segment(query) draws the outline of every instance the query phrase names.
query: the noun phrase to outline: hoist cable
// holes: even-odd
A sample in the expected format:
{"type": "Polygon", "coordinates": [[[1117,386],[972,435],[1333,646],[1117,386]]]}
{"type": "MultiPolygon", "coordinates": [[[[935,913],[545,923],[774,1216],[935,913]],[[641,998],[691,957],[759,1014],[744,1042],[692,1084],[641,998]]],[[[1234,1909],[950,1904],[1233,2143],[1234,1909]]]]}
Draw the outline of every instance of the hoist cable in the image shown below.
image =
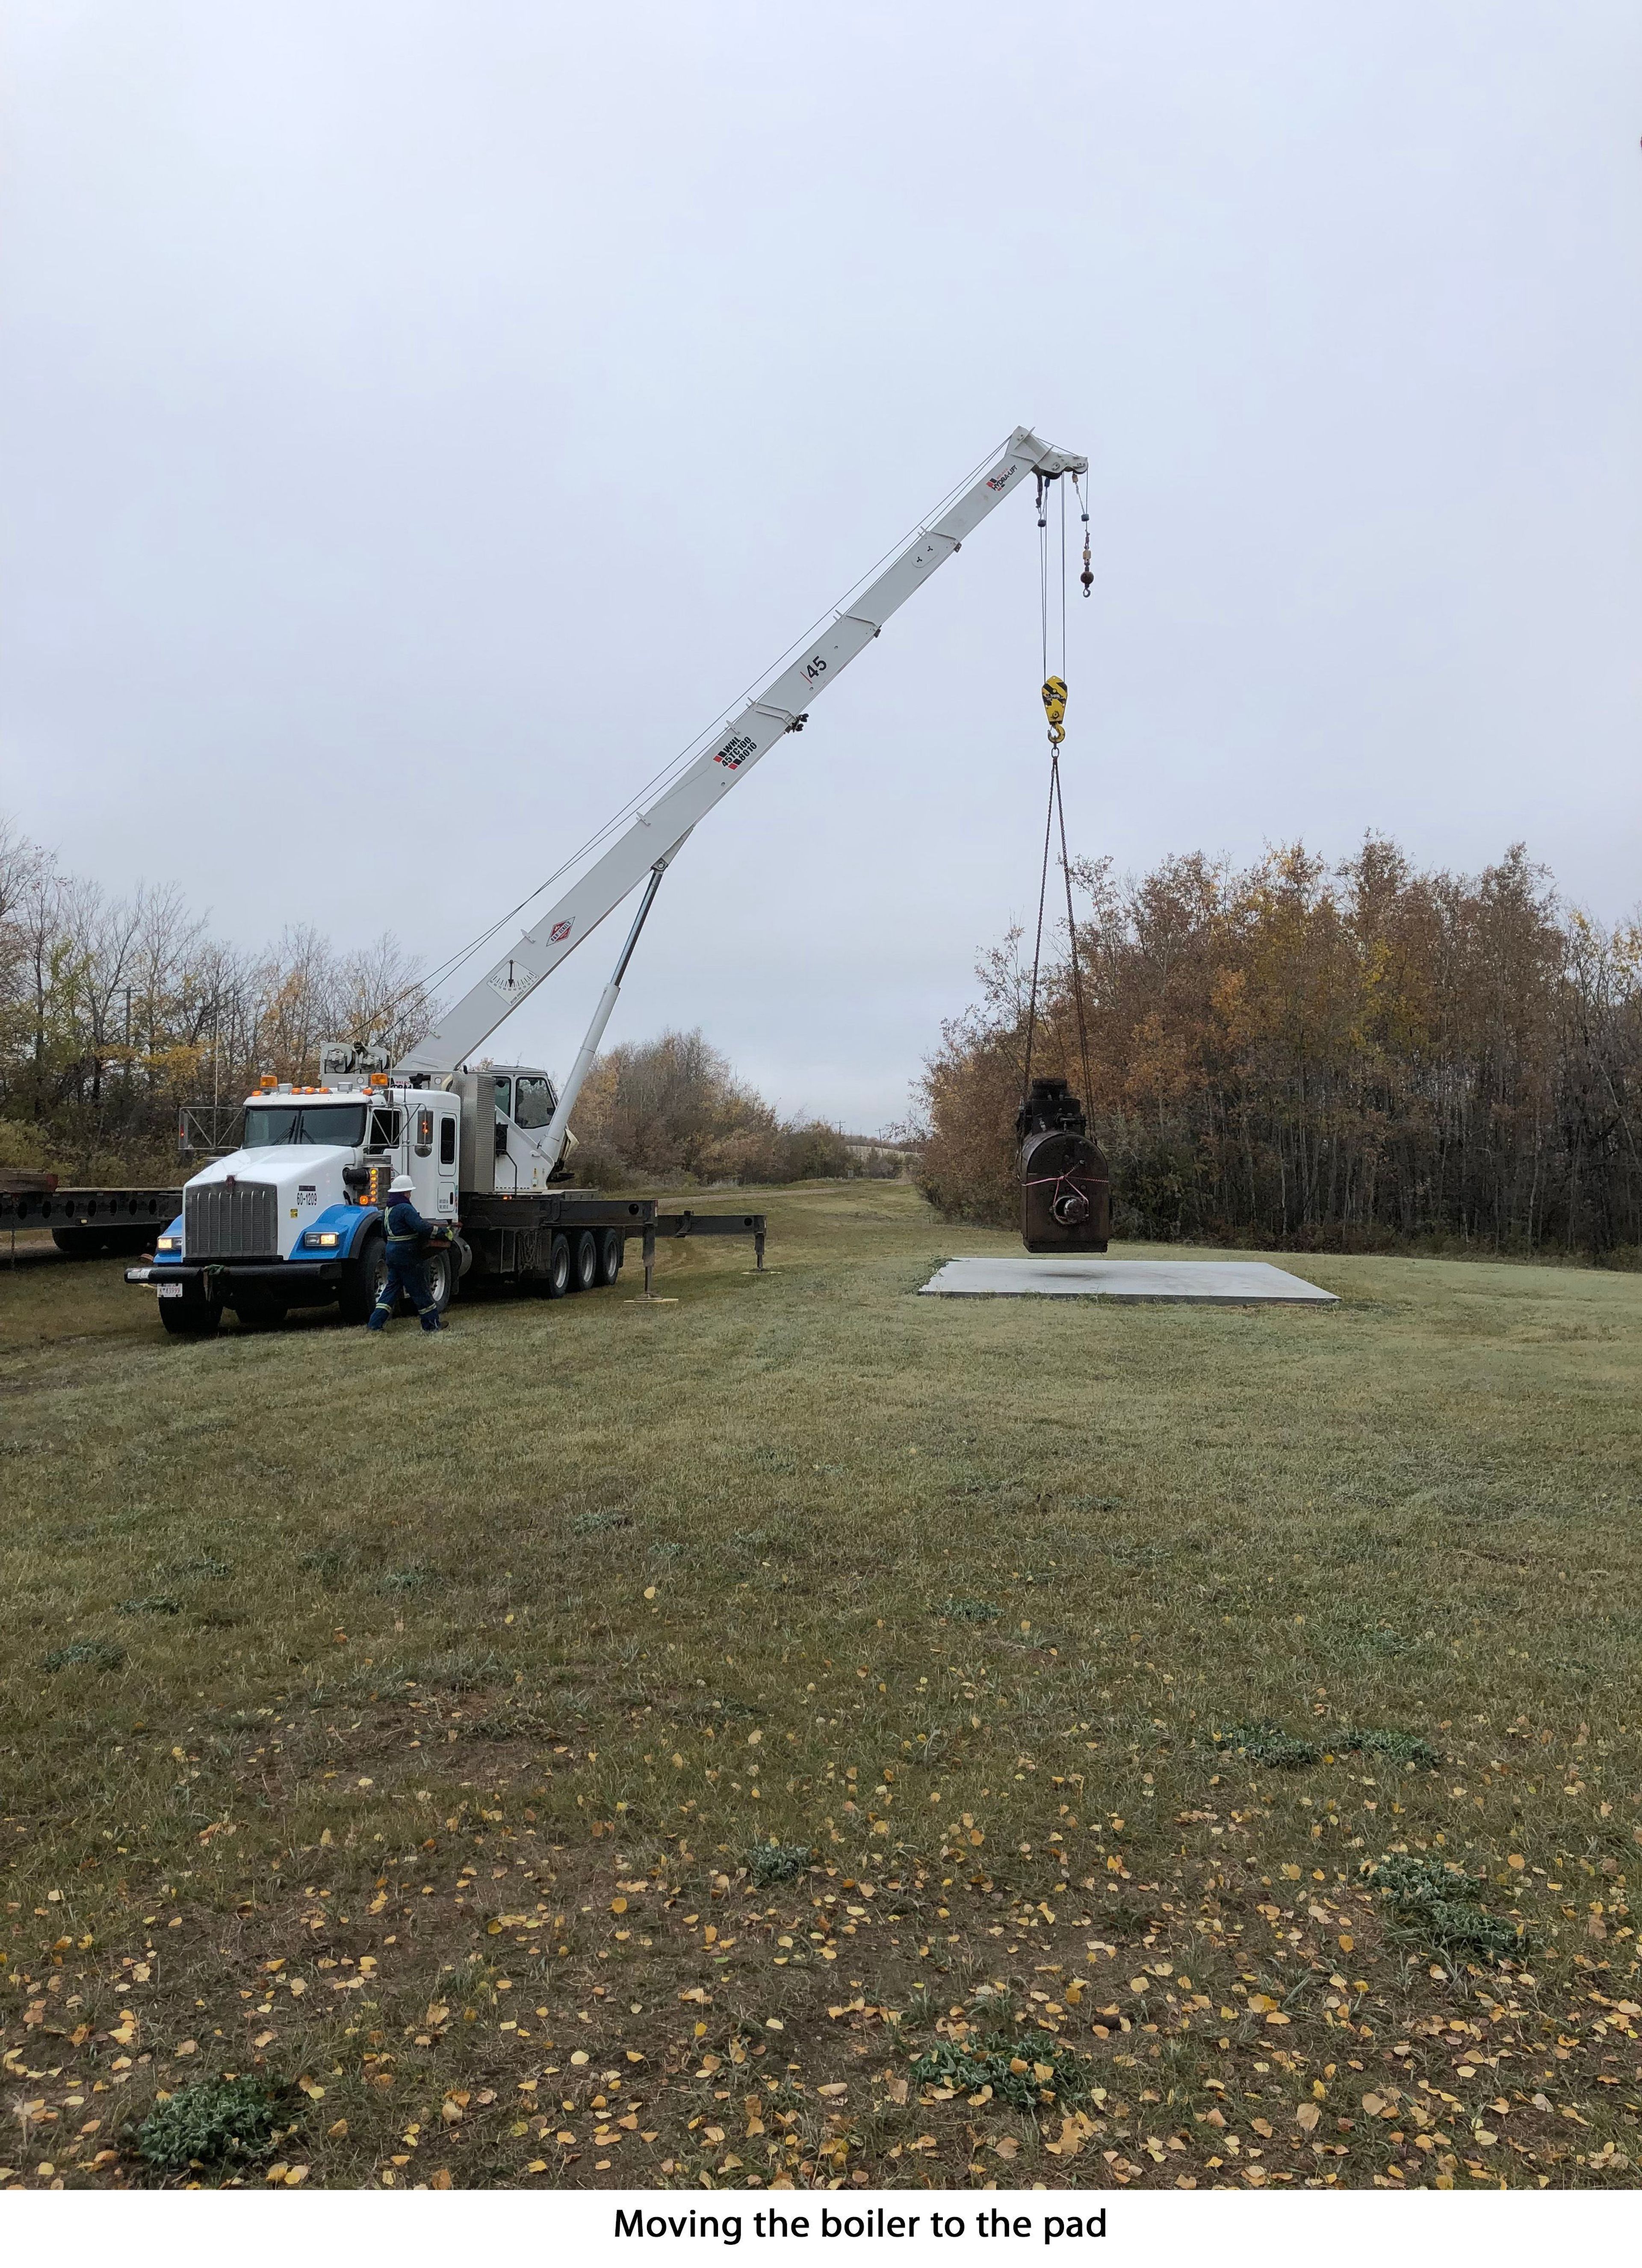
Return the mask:
{"type": "MultiPolygon", "coordinates": [[[[1092,1078],[1077,937],[1057,740],[1051,726],[1049,782],[1026,1036],[1022,1086],[1023,1110],[1030,1094],[1032,1060],[1035,1040],[1048,878],[1057,821],[1066,902],[1070,968],[1086,1108],[1092,1094],[1092,1078]]],[[[1041,648],[1047,703],[1049,696],[1048,642],[1049,623],[1049,547],[1046,509],[1039,503],[1041,648]]],[[[1061,673],[1064,680],[1067,651],[1064,489],[1060,498],[1061,604],[1061,673]]]]}
{"type": "Polygon", "coordinates": [[[1047,514],[1041,487],[1038,517],[1040,565],[1041,659],[1042,677],[1047,680],[1049,674],[1048,645],[1048,552],[1047,514]]]}
{"type": "Polygon", "coordinates": [[[1071,973],[1083,1082],[1081,1098],[1086,1110],[1092,1107],[1093,1087],[1080,971],[1078,953],[1071,885],[1064,808],[1057,750],[1052,763],[1055,798],[1058,813],[1062,862],[1065,889],[1071,973]]]}
{"type": "Polygon", "coordinates": [[[1066,569],[1066,535],[1065,490],[1064,482],[1059,486],[1060,510],[1061,626],[1061,652],[1060,675],[1065,677],[1067,655],[1066,569]]]}
{"type": "Polygon", "coordinates": [[[1022,1108],[1029,1096],[1043,926],[1052,824],[1055,812],[1058,759],[1052,755],[1049,800],[1046,814],[1045,833],[1029,1000],[1022,1089],[1022,1108]]]}

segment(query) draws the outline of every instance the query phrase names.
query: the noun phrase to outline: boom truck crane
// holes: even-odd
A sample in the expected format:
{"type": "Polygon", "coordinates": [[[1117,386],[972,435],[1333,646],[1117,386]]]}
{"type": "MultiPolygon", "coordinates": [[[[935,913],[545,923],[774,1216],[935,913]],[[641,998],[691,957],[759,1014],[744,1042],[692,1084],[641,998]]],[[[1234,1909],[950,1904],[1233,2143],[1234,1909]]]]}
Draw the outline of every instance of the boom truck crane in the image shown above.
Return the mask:
{"type": "Polygon", "coordinates": [[[647,1283],[657,1235],[729,1233],[755,1236],[762,1265],[763,1219],[750,1214],[660,1214],[651,1201],[617,1199],[570,1187],[565,1165],[572,1114],[663,878],[696,827],[781,739],[805,727],[813,703],[1007,494],[1035,479],[1041,504],[1049,482],[1085,475],[1087,461],[1020,429],[758,694],[683,762],[674,777],[429,1032],[390,1066],[383,1051],[346,1041],[325,1043],[318,1085],[264,1084],[246,1101],[244,1146],[210,1163],[185,1185],[182,1211],[158,1240],[153,1261],[126,1270],[126,1280],[154,1290],[162,1322],[173,1336],[208,1336],[229,1307],[243,1323],[279,1320],[290,1307],[337,1302],[345,1319],[364,1322],[384,1275],[382,1203],[394,1174],[409,1174],[417,1211],[451,1233],[429,1257],[429,1288],[442,1308],[463,1283],[536,1282],[551,1293],[615,1284],[630,1236],[643,1237],[647,1283]],[[569,1074],[561,1088],[539,1067],[470,1063],[499,1025],[642,884],[637,909],[569,1074]]]}

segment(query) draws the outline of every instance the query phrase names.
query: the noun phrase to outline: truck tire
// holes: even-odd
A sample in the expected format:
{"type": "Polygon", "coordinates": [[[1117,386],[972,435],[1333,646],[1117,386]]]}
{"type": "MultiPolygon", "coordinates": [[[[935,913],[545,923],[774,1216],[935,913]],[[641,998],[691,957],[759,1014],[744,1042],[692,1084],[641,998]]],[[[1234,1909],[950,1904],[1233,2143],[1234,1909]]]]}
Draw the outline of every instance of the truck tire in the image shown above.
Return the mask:
{"type": "Polygon", "coordinates": [[[612,1288],[618,1279],[624,1256],[624,1239],[621,1232],[613,1230],[604,1232],[599,1241],[599,1263],[598,1280],[600,1287],[612,1288]]]}
{"type": "Polygon", "coordinates": [[[577,1237],[574,1243],[572,1266],[570,1288],[577,1292],[593,1289],[599,1280],[600,1271],[599,1241],[593,1231],[584,1230],[577,1237]]]}
{"type": "Polygon", "coordinates": [[[53,1228],[51,1232],[53,1241],[58,1250],[66,1256],[77,1259],[87,1259],[101,1256],[109,1249],[106,1232],[95,1226],[75,1225],[53,1228]]]}
{"type": "Polygon", "coordinates": [[[571,1249],[566,1237],[561,1233],[556,1232],[552,1239],[544,1286],[549,1298],[556,1299],[565,1296],[571,1288],[572,1272],[571,1249]]]}
{"type": "Polygon", "coordinates": [[[437,1312],[443,1315],[455,1297],[460,1277],[460,1256],[454,1246],[434,1247],[423,1258],[424,1280],[437,1312]]]}
{"type": "Polygon", "coordinates": [[[371,1314],[387,1270],[385,1239],[379,1230],[372,1227],[361,1237],[357,1253],[347,1264],[338,1294],[338,1308],[344,1324],[362,1326],[371,1314]]]}
{"type": "Polygon", "coordinates": [[[154,1252],[157,1237],[164,1233],[166,1223],[157,1220],[144,1226],[127,1223],[115,1224],[105,1232],[105,1249],[115,1256],[134,1256],[154,1252]]]}
{"type": "Polygon", "coordinates": [[[183,1338],[201,1339],[214,1336],[219,1328],[223,1308],[221,1300],[185,1298],[181,1300],[160,1300],[158,1306],[161,1322],[168,1335],[183,1338]]]}

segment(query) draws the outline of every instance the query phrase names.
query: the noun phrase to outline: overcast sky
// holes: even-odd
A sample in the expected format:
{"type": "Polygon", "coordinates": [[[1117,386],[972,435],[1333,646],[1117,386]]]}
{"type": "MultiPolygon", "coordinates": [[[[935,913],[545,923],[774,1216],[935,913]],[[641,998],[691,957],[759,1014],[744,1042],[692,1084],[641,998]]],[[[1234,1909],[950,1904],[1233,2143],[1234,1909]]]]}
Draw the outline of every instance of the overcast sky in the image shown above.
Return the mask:
{"type": "MultiPolygon", "coordinates": [[[[352,944],[389,927],[430,967],[528,892],[1017,422],[1091,458],[1096,592],[1071,619],[1067,800],[1076,846],[1133,867],[1191,848],[1248,858],[1282,837],[1337,857],[1376,828],[1422,858],[1474,867],[1523,836],[1573,897],[1611,917],[1637,904],[1642,671],[1642,13],[1632,0],[1213,0],[1108,4],[554,6],[549,0],[283,0],[276,7],[151,0],[8,0],[0,163],[0,419],[4,419],[4,806],[71,865],[113,885],[173,878],[245,943],[306,920],[352,944]]],[[[1012,497],[697,834],[662,891],[611,1037],[698,1024],[779,1104],[872,1127],[902,1116],[918,1062],[970,993],[976,955],[1033,905],[1043,767],[1034,515],[1012,497]]],[[[612,924],[492,1043],[563,1070],[620,939],[612,924]]]]}

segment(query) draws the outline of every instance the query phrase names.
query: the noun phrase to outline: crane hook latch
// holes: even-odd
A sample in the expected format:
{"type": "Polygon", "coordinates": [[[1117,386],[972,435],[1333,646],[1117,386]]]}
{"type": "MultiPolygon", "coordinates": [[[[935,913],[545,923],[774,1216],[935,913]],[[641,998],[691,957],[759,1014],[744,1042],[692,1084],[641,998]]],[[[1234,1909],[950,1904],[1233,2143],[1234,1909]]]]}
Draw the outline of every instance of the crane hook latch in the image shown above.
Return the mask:
{"type": "Polygon", "coordinates": [[[1051,745],[1058,747],[1065,738],[1064,721],[1068,694],[1065,681],[1057,676],[1052,676],[1046,680],[1042,688],[1042,696],[1048,719],[1049,730],[1048,737],[1051,745]]]}

